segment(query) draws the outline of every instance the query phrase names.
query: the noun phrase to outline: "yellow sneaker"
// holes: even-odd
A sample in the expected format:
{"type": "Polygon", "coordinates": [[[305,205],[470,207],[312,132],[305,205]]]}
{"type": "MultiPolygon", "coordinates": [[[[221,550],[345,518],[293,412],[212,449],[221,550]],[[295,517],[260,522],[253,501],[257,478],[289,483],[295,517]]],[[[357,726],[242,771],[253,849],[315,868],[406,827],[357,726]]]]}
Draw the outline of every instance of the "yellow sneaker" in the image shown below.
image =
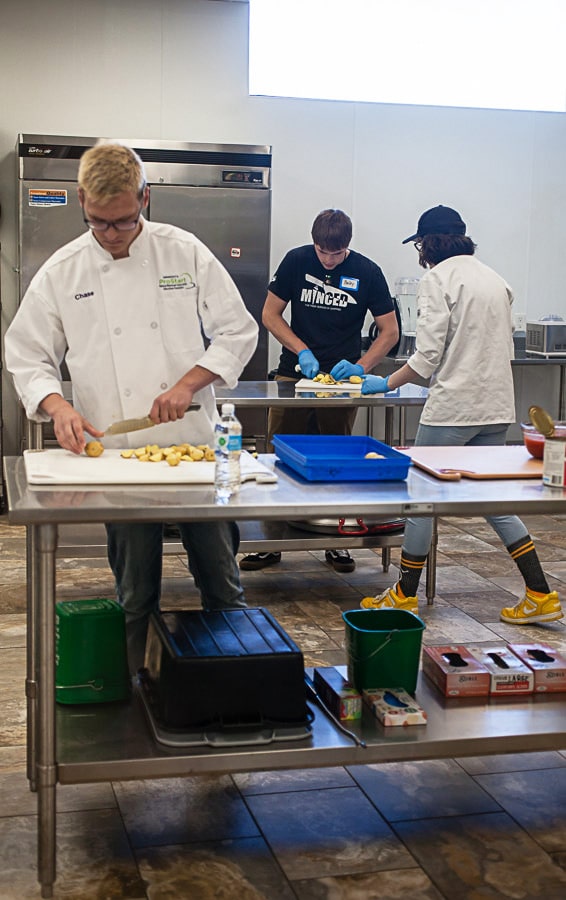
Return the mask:
{"type": "Polygon", "coordinates": [[[403,609],[418,615],[418,599],[416,596],[408,597],[400,597],[396,590],[397,584],[375,597],[367,597],[361,600],[360,607],[367,609],[381,609],[390,608],[403,609]]]}
{"type": "Polygon", "coordinates": [[[541,596],[533,595],[530,590],[526,589],[525,597],[513,607],[508,607],[501,610],[500,615],[500,620],[511,624],[534,624],[553,621],[562,618],[564,614],[561,607],[557,592],[553,591],[541,596]]]}

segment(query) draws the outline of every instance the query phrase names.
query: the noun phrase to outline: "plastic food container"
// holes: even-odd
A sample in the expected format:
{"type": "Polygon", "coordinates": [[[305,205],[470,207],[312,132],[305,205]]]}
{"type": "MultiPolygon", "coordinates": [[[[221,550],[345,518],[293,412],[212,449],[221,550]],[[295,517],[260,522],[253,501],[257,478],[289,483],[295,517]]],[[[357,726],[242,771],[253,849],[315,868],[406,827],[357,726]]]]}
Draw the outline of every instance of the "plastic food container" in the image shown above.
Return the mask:
{"type": "MultiPolygon", "coordinates": [[[[544,453],[545,438],[533,425],[525,423],[521,423],[524,444],[529,453],[536,459],[543,459],[544,453]]],[[[566,440],[566,422],[557,422],[555,425],[555,438],[566,440]]]]}
{"type": "Polygon", "coordinates": [[[386,444],[366,436],[345,435],[337,436],[313,435],[273,435],[274,450],[279,459],[308,481],[397,481],[406,479],[411,461],[409,457],[386,444]],[[365,458],[370,451],[379,454],[381,458],[365,458]]]}

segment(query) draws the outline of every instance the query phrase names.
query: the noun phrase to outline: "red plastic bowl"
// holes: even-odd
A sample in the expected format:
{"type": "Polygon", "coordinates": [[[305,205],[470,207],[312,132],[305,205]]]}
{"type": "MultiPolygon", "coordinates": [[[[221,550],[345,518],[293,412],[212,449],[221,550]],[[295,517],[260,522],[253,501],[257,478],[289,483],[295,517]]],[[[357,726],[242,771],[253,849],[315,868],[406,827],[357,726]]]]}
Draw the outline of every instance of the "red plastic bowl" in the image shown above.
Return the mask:
{"type": "MultiPolygon", "coordinates": [[[[524,444],[530,455],[537,459],[542,459],[544,454],[545,437],[536,430],[532,424],[521,423],[521,427],[523,435],[524,444]]],[[[558,421],[555,425],[555,436],[566,440],[566,423],[558,421]]]]}

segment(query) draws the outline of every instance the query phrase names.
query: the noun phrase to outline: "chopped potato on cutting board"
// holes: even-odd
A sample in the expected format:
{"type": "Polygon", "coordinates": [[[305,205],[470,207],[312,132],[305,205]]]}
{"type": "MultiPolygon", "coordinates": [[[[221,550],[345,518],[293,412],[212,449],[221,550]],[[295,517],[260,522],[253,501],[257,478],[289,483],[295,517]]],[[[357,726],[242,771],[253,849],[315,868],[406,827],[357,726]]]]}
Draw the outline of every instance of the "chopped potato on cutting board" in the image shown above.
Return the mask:
{"type": "Polygon", "coordinates": [[[136,459],[142,462],[165,462],[171,466],[176,466],[183,462],[195,462],[204,461],[213,462],[215,458],[215,452],[208,444],[193,445],[189,443],[164,447],[154,444],[132,449],[121,450],[120,456],[125,459],[136,459]]]}
{"type": "Polygon", "coordinates": [[[104,452],[104,448],[103,444],[99,441],[89,441],[85,447],[85,452],[87,456],[92,457],[98,457],[104,452]]]}

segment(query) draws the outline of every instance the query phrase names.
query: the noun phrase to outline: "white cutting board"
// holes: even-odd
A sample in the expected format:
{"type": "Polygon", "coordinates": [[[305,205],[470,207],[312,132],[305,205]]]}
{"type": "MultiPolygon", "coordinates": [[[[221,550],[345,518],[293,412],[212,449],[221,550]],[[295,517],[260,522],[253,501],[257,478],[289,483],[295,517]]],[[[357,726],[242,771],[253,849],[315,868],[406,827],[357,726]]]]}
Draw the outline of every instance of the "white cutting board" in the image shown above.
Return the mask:
{"type": "MultiPolygon", "coordinates": [[[[214,462],[180,462],[178,466],[173,467],[164,462],[155,463],[141,462],[136,458],[125,459],[120,456],[121,451],[117,448],[107,448],[101,456],[93,458],[59,449],[29,450],[24,451],[24,460],[27,479],[30,484],[46,485],[67,484],[95,485],[108,484],[214,484],[214,462]]],[[[253,480],[263,483],[277,481],[277,475],[270,469],[246,451],[242,451],[241,458],[242,481],[253,480]]]]}
{"type": "Polygon", "coordinates": [[[357,384],[346,381],[336,384],[327,384],[304,378],[295,383],[295,390],[299,392],[306,391],[327,392],[345,392],[359,394],[361,391],[362,383],[357,384]]]}

